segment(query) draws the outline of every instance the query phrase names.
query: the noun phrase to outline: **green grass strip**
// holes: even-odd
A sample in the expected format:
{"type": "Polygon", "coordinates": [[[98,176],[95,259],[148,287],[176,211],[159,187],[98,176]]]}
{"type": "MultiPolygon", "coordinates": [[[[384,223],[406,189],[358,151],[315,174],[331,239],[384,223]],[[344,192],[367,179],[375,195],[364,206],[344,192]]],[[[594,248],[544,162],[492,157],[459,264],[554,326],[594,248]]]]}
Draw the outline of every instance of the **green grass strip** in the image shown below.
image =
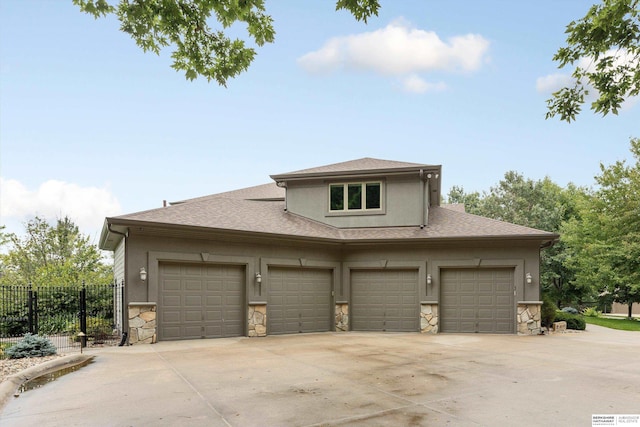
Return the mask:
{"type": "Polygon", "coordinates": [[[640,321],[636,320],[631,320],[626,318],[618,319],[598,317],[586,317],[585,315],[584,319],[587,324],[592,324],[609,328],[614,329],[630,331],[640,331],[640,321]]]}

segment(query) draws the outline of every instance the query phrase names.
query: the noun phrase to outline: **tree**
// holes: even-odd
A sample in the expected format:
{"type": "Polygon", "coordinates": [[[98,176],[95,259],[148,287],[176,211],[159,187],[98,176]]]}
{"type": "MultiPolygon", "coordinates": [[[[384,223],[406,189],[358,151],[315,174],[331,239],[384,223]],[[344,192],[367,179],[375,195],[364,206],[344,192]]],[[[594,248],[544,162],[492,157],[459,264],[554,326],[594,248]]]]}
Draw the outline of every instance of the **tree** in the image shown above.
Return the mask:
{"type": "MultiPolygon", "coordinates": [[[[80,9],[96,18],[115,15],[121,24],[120,30],[129,34],[143,51],[151,51],[158,54],[162,48],[173,45],[175,49],[172,54],[174,69],[184,71],[186,79],[193,80],[201,75],[209,81],[214,80],[224,87],[228,79],[234,77],[247,70],[256,55],[255,49],[246,45],[245,41],[238,38],[233,40],[223,32],[236,23],[245,23],[249,40],[259,46],[275,41],[275,31],[272,17],[266,13],[263,0],[140,0],[131,2],[127,0],[118,0],[117,5],[110,4],[109,0],[72,0],[80,9]],[[213,15],[223,30],[213,30],[208,22],[213,15]]],[[[366,23],[368,18],[377,14],[380,6],[378,0],[337,0],[336,10],[344,9],[352,13],[355,18],[366,23]]]]}
{"type": "Polygon", "coordinates": [[[615,301],[628,305],[629,317],[631,317],[633,303],[640,303],[640,138],[631,139],[631,151],[636,161],[635,165],[629,166],[624,160],[607,167],[600,164],[601,174],[595,178],[599,187],[592,195],[581,202],[578,208],[579,216],[568,222],[563,229],[571,254],[570,261],[576,272],[575,282],[579,284],[595,283],[601,295],[611,295],[615,301]]]}
{"type": "Polygon", "coordinates": [[[0,254],[0,284],[5,285],[63,286],[64,285],[79,284],[84,281],[88,284],[107,283],[112,282],[112,273],[110,267],[102,263],[101,255],[97,247],[89,242],[89,238],[81,234],[77,226],[67,217],[57,220],[55,225],[48,224],[44,219],[37,217],[25,224],[26,235],[22,238],[13,233],[5,235],[8,240],[9,249],[6,254],[0,254]]]}
{"type": "MultiPolygon", "coordinates": [[[[452,187],[447,199],[449,203],[464,203],[467,212],[494,219],[552,232],[559,232],[563,223],[576,214],[575,206],[577,198],[584,194],[585,190],[570,184],[564,189],[551,181],[548,177],[538,181],[527,179],[517,172],[509,171],[500,182],[481,195],[476,192],[466,194],[461,187],[452,187]]],[[[566,262],[567,254],[564,241],[561,240],[541,253],[541,281],[543,291],[551,296],[558,305],[563,306],[580,300],[591,293],[590,286],[578,286],[573,280],[574,273],[572,268],[568,268],[566,262]]]]}
{"type": "Polygon", "coordinates": [[[579,114],[591,87],[595,90],[597,97],[591,104],[592,111],[605,115],[609,113],[617,114],[624,100],[640,93],[640,21],[639,0],[605,0],[600,4],[593,5],[582,19],[569,23],[565,31],[567,35],[566,46],[560,48],[552,58],[559,63],[558,68],[578,63],[572,74],[574,81],[573,86],[565,87],[554,93],[547,103],[548,107],[547,118],[560,115],[561,120],[571,122],[579,114]]]}

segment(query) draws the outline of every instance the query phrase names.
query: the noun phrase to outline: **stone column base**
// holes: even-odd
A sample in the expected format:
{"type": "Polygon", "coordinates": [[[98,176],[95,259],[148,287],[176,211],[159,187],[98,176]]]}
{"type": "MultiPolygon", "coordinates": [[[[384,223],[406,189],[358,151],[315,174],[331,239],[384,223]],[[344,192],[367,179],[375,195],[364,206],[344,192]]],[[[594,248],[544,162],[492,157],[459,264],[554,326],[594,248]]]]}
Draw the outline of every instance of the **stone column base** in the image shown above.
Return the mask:
{"type": "Polygon", "coordinates": [[[420,329],[421,333],[425,333],[436,334],[438,331],[438,303],[421,303],[420,322],[420,329]]]}
{"type": "Polygon", "coordinates": [[[139,344],[153,344],[157,342],[156,325],[156,303],[152,302],[131,302],[128,306],[129,332],[128,340],[130,345],[139,344]]]}
{"type": "Polygon", "coordinates": [[[541,309],[542,301],[523,301],[518,302],[517,311],[517,331],[518,335],[537,335],[541,333],[541,309]]]}
{"type": "Polygon", "coordinates": [[[248,308],[248,337],[263,337],[267,335],[266,331],[267,327],[267,308],[266,304],[250,304],[248,308]]]}
{"type": "Polygon", "coordinates": [[[349,330],[349,309],[347,303],[336,303],[335,308],[335,328],[336,332],[345,332],[349,330]]]}

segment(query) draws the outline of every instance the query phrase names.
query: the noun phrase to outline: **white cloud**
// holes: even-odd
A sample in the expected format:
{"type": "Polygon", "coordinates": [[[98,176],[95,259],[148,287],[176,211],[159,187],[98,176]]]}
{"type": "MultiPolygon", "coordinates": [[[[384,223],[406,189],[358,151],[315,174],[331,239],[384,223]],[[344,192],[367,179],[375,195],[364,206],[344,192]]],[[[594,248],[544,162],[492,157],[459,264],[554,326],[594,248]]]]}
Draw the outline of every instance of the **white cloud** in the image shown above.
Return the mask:
{"type": "Polygon", "coordinates": [[[443,91],[447,89],[447,85],[443,82],[433,83],[428,82],[416,75],[412,74],[402,79],[401,83],[404,91],[411,93],[416,93],[420,94],[428,92],[443,91]]]}
{"type": "Polygon", "coordinates": [[[298,58],[297,62],[307,72],[315,74],[325,74],[338,70],[355,70],[370,71],[383,75],[410,76],[419,73],[438,71],[453,72],[472,72],[478,70],[486,60],[490,42],[478,34],[469,34],[456,36],[444,41],[434,32],[412,28],[402,20],[396,20],[384,28],[375,31],[329,39],[320,49],[308,53],[298,58]]]}
{"type": "Polygon", "coordinates": [[[573,83],[573,78],[568,74],[556,73],[541,77],[536,80],[536,90],[540,93],[546,94],[550,94],[559,90],[563,87],[565,87],[573,83]]]}
{"type": "Polygon", "coordinates": [[[119,213],[121,209],[118,201],[108,188],[82,187],[76,184],[55,180],[50,180],[43,183],[35,190],[30,190],[17,180],[0,178],[0,215],[3,223],[20,221],[24,222],[37,215],[48,220],[53,220],[67,216],[77,225],[84,234],[94,234],[101,228],[105,217],[119,213]]]}
{"type": "MultiPolygon", "coordinates": [[[[570,72],[565,73],[556,73],[547,75],[536,79],[536,88],[537,92],[545,95],[549,95],[565,87],[571,86],[575,83],[575,79],[570,72]]],[[[631,66],[632,69],[637,69],[638,65],[638,58],[634,58],[628,51],[622,49],[620,50],[610,50],[605,53],[604,57],[614,56],[613,66],[615,67],[626,64],[631,66]]],[[[580,58],[575,65],[589,72],[593,72],[597,62],[591,58],[580,58]]],[[[599,95],[597,91],[588,83],[586,87],[589,93],[585,98],[587,102],[591,102],[597,99],[599,95]]],[[[637,103],[639,97],[629,97],[622,105],[622,109],[628,109],[637,103]]]]}

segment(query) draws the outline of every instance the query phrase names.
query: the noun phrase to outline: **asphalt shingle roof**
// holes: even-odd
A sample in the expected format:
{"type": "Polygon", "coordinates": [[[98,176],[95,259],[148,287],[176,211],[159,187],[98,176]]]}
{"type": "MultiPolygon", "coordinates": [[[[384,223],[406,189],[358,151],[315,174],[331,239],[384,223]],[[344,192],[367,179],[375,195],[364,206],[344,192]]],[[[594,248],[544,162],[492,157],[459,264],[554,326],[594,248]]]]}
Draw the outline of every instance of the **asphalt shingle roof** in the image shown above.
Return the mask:
{"type": "Polygon", "coordinates": [[[486,218],[442,207],[432,207],[429,211],[429,222],[423,230],[419,226],[403,227],[350,228],[337,228],[308,219],[284,210],[284,201],[259,201],[222,197],[210,197],[162,208],[110,218],[110,222],[115,224],[127,222],[155,223],[159,225],[173,225],[224,230],[318,239],[333,241],[362,241],[424,240],[497,238],[531,238],[554,239],[556,234],[486,218]]]}

